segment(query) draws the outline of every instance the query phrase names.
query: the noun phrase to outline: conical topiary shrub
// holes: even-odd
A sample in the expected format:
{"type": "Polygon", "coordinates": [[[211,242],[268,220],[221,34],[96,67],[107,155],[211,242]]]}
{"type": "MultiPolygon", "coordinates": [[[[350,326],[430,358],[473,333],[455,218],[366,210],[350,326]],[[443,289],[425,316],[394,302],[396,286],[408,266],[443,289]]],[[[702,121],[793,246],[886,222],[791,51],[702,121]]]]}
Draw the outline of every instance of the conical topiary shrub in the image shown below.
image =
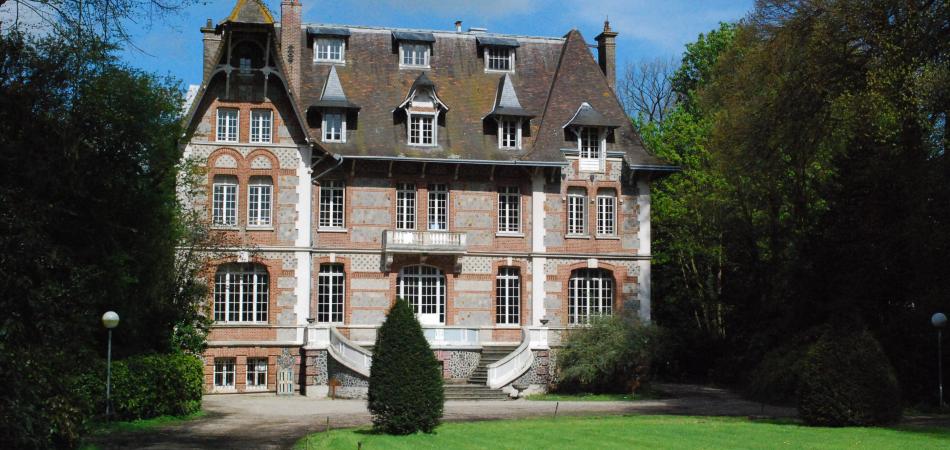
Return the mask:
{"type": "Polygon", "coordinates": [[[404,300],[398,298],[378,332],[369,383],[368,406],[373,418],[374,427],[377,431],[399,435],[410,434],[419,431],[432,432],[442,417],[444,400],[443,381],[440,366],[425,338],[421,326],[404,300]]]}

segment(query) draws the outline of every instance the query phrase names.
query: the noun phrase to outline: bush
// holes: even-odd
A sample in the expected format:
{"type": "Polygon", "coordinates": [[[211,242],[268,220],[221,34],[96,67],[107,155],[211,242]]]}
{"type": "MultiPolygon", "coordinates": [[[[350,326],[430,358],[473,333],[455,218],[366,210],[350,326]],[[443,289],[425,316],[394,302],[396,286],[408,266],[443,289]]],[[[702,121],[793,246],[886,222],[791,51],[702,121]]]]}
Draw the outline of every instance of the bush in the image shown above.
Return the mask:
{"type": "Polygon", "coordinates": [[[617,316],[593,317],[588,327],[574,329],[568,336],[557,356],[559,381],[557,388],[562,391],[578,391],[604,393],[634,392],[639,385],[646,380],[652,362],[657,352],[659,331],[654,327],[617,316]]]}
{"type": "Polygon", "coordinates": [[[404,300],[398,298],[378,332],[368,390],[368,406],[372,415],[375,430],[390,434],[403,435],[422,431],[430,434],[438,424],[443,412],[444,401],[443,382],[441,368],[425,338],[421,326],[404,300]]]}
{"type": "Polygon", "coordinates": [[[801,375],[798,402],[799,415],[807,424],[822,426],[858,426],[890,424],[900,419],[902,412],[902,406],[899,386],[892,367],[879,344],[867,330],[850,331],[845,327],[829,327],[808,351],[801,364],[801,375]]]}
{"type": "MultiPolygon", "coordinates": [[[[200,410],[203,379],[203,366],[201,360],[194,356],[183,354],[165,354],[136,356],[120,361],[112,361],[112,419],[131,420],[150,418],[165,415],[187,415],[200,410]]],[[[105,412],[105,386],[106,368],[105,361],[99,361],[90,371],[82,375],[78,381],[79,396],[90,410],[89,415],[99,415],[105,412]]]]}

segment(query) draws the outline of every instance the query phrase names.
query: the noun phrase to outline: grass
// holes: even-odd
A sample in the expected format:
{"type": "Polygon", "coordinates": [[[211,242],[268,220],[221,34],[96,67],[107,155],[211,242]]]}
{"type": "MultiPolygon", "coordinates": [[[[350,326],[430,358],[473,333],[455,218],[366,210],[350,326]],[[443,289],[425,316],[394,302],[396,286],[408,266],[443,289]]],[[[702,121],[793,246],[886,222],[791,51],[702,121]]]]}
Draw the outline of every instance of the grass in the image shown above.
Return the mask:
{"type": "Polygon", "coordinates": [[[650,400],[666,398],[669,397],[663,393],[652,388],[648,385],[644,385],[633,394],[614,394],[608,393],[604,394],[584,393],[547,393],[528,395],[526,400],[547,401],[629,401],[650,400]]]}
{"type": "Polygon", "coordinates": [[[573,417],[449,423],[441,425],[435,433],[404,436],[377,435],[366,428],[332,431],[328,433],[315,433],[297,442],[296,449],[429,449],[471,449],[494,448],[522,449],[623,448],[674,448],[772,449],[778,448],[836,449],[841,448],[882,449],[912,448],[916,449],[947,448],[950,444],[950,430],[933,428],[820,428],[803,426],[788,422],[752,421],[742,418],[669,416],[611,416],[607,417],[573,417]]]}

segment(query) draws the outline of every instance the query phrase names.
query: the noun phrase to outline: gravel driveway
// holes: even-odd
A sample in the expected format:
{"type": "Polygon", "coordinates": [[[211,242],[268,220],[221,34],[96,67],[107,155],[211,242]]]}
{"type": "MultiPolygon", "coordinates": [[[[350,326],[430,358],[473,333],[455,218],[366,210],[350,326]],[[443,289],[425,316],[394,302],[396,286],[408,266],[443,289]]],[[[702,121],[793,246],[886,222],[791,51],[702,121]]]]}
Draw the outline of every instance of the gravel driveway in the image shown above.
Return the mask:
{"type": "MultiPolygon", "coordinates": [[[[272,394],[241,394],[237,395],[206,395],[203,400],[203,407],[207,414],[199,419],[148,430],[95,437],[90,442],[105,449],[118,448],[172,449],[191,448],[289,448],[304,435],[326,429],[328,417],[330,427],[337,428],[367,425],[372,423],[364,400],[319,400],[302,397],[278,397],[272,394]]],[[[653,384],[657,389],[672,395],[669,399],[625,402],[592,402],[570,401],[557,404],[558,415],[663,414],[688,415],[793,417],[794,409],[765,406],[742,399],[726,390],[691,385],[653,384]]],[[[450,421],[491,420],[553,415],[557,403],[548,401],[513,400],[509,401],[446,401],[444,419],[450,421]]]]}

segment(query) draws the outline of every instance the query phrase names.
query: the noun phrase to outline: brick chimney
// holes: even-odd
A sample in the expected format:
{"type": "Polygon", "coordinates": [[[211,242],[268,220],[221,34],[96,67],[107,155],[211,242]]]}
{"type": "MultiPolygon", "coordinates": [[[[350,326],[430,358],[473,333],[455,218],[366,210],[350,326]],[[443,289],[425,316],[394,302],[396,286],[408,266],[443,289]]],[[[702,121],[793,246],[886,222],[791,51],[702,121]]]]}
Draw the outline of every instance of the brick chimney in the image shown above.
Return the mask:
{"type": "Polygon", "coordinates": [[[220,47],[222,40],[221,34],[216,33],[212,20],[208,18],[205,26],[200,29],[203,36],[203,83],[207,83],[210,75],[214,68],[218,63],[215,59],[220,47]]]}
{"type": "Polygon", "coordinates": [[[280,30],[280,48],[286,72],[286,77],[295,95],[299,95],[300,87],[300,76],[303,52],[301,34],[301,5],[300,0],[282,0],[281,5],[280,30]]]}
{"type": "Polygon", "coordinates": [[[603,32],[595,37],[598,49],[598,62],[602,70],[606,77],[608,84],[611,89],[615,90],[616,80],[616,37],[619,33],[612,31],[608,20],[605,19],[603,32]]]}

